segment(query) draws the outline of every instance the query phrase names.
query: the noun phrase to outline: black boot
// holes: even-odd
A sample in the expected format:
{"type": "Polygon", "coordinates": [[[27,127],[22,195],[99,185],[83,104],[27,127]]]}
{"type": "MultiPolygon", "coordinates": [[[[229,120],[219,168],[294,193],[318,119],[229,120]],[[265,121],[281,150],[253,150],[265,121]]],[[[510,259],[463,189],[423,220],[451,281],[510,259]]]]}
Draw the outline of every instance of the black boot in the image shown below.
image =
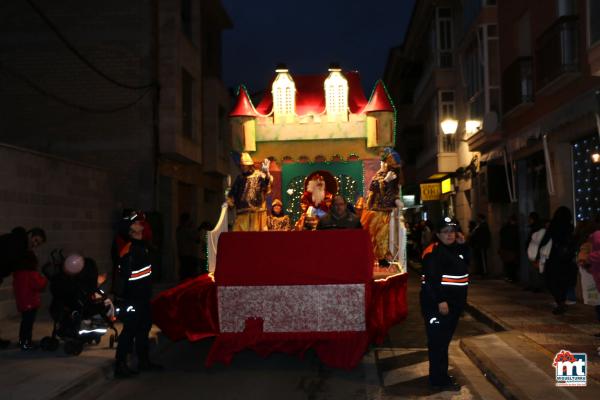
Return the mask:
{"type": "Polygon", "coordinates": [[[139,360],[138,365],[138,369],[141,371],[161,371],[165,368],[162,365],[154,363],[149,360],[149,358],[143,358],[139,360]]]}
{"type": "Polygon", "coordinates": [[[137,374],[137,371],[130,369],[125,361],[118,361],[115,363],[114,376],[117,379],[124,379],[129,378],[137,374]]]}
{"type": "Polygon", "coordinates": [[[35,350],[37,349],[37,345],[28,340],[24,340],[26,341],[21,341],[19,342],[19,346],[22,351],[30,351],[35,350]]]}

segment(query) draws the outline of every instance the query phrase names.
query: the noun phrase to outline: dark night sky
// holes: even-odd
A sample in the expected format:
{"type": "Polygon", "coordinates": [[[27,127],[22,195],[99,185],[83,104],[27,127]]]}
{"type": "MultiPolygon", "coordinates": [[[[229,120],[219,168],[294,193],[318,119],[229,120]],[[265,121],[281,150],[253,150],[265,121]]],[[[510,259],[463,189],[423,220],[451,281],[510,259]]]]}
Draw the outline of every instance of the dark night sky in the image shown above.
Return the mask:
{"type": "Polygon", "coordinates": [[[262,90],[269,82],[274,73],[275,65],[279,62],[286,63],[292,74],[303,74],[326,73],[330,62],[339,62],[343,70],[358,70],[368,97],[376,80],[382,77],[389,49],[401,44],[415,0],[221,0],[231,18],[234,28],[223,33],[223,65],[224,81],[228,87],[234,87],[243,82],[251,92],[262,90]]]}

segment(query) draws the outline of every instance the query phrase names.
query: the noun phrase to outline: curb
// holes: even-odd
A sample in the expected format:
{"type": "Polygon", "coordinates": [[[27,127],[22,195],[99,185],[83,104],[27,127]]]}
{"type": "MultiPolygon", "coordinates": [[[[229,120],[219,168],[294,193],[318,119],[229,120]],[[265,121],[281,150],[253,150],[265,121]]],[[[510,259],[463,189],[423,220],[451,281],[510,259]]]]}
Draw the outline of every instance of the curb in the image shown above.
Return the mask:
{"type": "MultiPolygon", "coordinates": [[[[109,381],[113,381],[112,375],[114,360],[111,359],[106,361],[106,363],[83,375],[79,378],[71,382],[61,389],[60,392],[48,398],[48,400],[66,400],[78,395],[93,384],[103,379],[109,381]]],[[[155,346],[151,346],[151,355],[155,356],[165,351],[174,343],[168,339],[159,331],[154,339],[149,341],[155,342],[155,346]]]]}
{"type": "Polygon", "coordinates": [[[467,302],[465,305],[465,310],[478,321],[486,325],[496,332],[512,330],[513,329],[504,324],[499,320],[497,319],[491,314],[480,309],[475,305],[467,300],[467,302]]]}
{"type": "Polygon", "coordinates": [[[55,395],[49,398],[49,400],[64,400],[75,396],[94,383],[101,380],[103,378],[108,379],[113,366],[113,360],[110,360],[94,370],[89,372],[72,382],[55,395]]]}
{"type": "Polygon", "coordinates": [[[459,343],[460,348],[482,373],[486,378],[506,399],[511,400],[519,400],[519,397],[515,396],[495,373],[491,369],[486,366],[485,362],[478,357],[461,339],[459,343]]]}

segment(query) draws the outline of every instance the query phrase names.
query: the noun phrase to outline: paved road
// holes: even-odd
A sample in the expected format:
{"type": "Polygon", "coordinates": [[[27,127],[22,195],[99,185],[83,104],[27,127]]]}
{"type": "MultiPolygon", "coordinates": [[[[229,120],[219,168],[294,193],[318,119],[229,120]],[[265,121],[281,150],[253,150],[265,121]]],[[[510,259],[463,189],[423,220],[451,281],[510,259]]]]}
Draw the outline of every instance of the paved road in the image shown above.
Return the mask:
{"type": "MultiPolygon", "coordinates": [[[[409,282],[409,317],[406,322],[394,328],[383,346],[371,350],[364,358],[360,366],[352,371],[342,371],[324,367],[311,352],[304,360],[280,354],[263,359],[251,352],[244,352],[235,357],[233,364],[227,367],[219,365],[209,369],[204,368],[203,363],[210,345],[210,341],[195,343],[180,342],[172,345],[160,355],[159,359],[166,367],[165,371],[158,373],[148,373],[127,381],[103,380],[79,394],[78,399],[116,400],[121,399],[166,399],[170,396],[177,399],[262,400],[309,400],[398,399],[413,398],[418,399],[485,398],[472,389],[479,384],[470,382],[457,368],[452,369],[459,381],[466,384],[461,393],[434,393],[427,386],[427,357],[423,323],[420,317],[418,302],[419,281],[414,273],[409,282]]],[[[457,337],[480,334],[486,331],[484,327],[467,316],[459,325],[457,337]]],[[[455,345],[451,352],[451,363],[464,366],[469,362],[455,345]]],[[[480,377],[480,385],[485,386],[485,379],[480,377]]],[[[471,373],[476,370],[471,366],[471,373]]]]}

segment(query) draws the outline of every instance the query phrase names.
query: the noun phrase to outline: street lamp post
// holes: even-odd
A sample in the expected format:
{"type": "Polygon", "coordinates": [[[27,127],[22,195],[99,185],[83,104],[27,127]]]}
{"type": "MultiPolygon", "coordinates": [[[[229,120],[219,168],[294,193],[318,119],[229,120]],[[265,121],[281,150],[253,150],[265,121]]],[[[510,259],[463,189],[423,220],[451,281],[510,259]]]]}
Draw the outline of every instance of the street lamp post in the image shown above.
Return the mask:
{"type": "MultiPolygon", "coordinates": [[[[445,135],[453,135],[457,133],[459,124],[459,121],[453,118],[445,118],[440,124],[442,131],[445,135]]],[[[480,120],[470,119],[465,121],[465,131],[468,136],[472,135],[476,133],[482,129],[482,123],[480,120]]]]}
{"type": "Polygon", "coordinates": [[[447,118],[442,121],[440,125],[441,125],[442,132],[446,135],[452,135],[456,133],[458,129],[458,120],[451,118],[447,118]]]}

